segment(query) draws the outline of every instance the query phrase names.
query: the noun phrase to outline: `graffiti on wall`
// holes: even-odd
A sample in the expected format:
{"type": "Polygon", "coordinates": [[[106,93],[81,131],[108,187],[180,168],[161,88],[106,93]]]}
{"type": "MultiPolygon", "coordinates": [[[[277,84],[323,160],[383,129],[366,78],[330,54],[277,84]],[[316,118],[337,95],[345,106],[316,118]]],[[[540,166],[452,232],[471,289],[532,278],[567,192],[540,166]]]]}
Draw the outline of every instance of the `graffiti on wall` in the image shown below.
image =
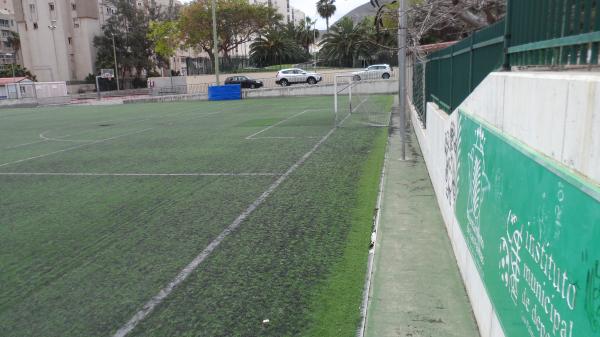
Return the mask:
{"type": "Polygon", "coordinates": [[[472,256],[507,337],[591,337],[600,336],[600,249],[600,191],[577,177],[522,145],[511,141],[467,114],[460,112],[458,163],[455,214],[472,256]]]}
{"type": "Polygon", "coordinates": [[[445,164],[445,181],[444,194],[448,202],[451,209],[453,209],[458,191],[458,174],[459,162],[458,160],[460,148],[460,122],[455,119],[452,119],[449,127],[446,131],[444,140],[445,164]]]}

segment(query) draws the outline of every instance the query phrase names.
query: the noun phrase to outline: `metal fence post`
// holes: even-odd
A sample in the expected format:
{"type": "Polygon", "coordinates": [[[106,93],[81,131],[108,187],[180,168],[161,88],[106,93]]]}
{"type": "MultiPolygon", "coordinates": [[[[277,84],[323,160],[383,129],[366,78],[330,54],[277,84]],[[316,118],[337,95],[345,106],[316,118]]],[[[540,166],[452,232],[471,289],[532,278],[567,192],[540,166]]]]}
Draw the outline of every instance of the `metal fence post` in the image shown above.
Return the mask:
{"type": "Polygon", "coordinates": [[[469,74],[468,83],[469,91],[473,91],[473,70],[474,64],[473,66],[474,60],[474,53],[475,51],[473,47],[474,45],[474,38],[477,33],[474,33],[470,35],[470,39],[469,60],[469,71],[468,69],[469,74]]]}
{"type": "Polygon", "coordinates": [[[454,46],[453,44],[450,48],[450,71],[449,82],[450,90],[449,105],[449,109],[448,113],[452,113],[453,109],[453,105],[454,99],[453,100],[454,89],[453,85],[454,71],[454,46]]]}
{"type": "Polygon", "coordinates": [[[507,0],[507,6],[505,18],[504,46],[503,55],[504,60],[503,61],[503,70],[507,71],[511,71],[510,56],[509,51],[511,35],[511,29],[512,7],[512,0],[507,0]]]}

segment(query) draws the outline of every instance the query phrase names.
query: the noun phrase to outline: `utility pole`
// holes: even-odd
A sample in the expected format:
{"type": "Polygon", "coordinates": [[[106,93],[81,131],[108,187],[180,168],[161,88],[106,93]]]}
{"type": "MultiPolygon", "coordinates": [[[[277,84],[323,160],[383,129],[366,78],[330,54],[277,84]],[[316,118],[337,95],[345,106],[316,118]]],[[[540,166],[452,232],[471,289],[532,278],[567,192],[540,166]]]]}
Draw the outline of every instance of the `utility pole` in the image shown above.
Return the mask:
{"type": "Polygon", "coordinates": [[[215,61],[214,70],[215,68],[216,84],[220,86],[219,69],[219,64],[218,41],[217,29],[216,10],[216,0],[212,0],[212,9],[213,31],[213,50],[215,61]]]}
{"type": "Polygon", "coordinates": [[[407,28],[406,5],[406,0],[399,0],[399,7],[398,14],[399,18],[398,35],[398,60],[399,92],[399,102],[400,124],[401,150],[401,159],[406,161],[406,80],[406,62],[407,40],[407,28]]]}
{"type": "Polygon", "coordinates": [[[316,23],[317,25],[317,20],[315,19],[313,27],[313,43],[314,61],[314,68],[316,72],[317,62],[318,64],[317,55],[317,35],[316,37],[317,32],[316,23]]]}
{"type": "Polygon", "coordinates": [[[113,32],[112,36],[113,50],[114,61],[115,67],[115,74],[117,85],[117,91],[121,90],[120,89],[119,80],[118,67],[116,50],[115,37],[113,32]]]}
{"type": "MultiPolygon", "coordinates": [[[[56,22],[57,24],[57,20],[51,20],[51,25],[48,26],[52,33],[52,40],[55,59],[56,69],[56,73],[59,73],[59,63],[56,49],[57,51],[55,36],[55,30],[57,27],[56,22]]],[[[58,81],[60,74],[54,74],[54,70],[52,70],[52,80],[54,81],[58,81]]]]}

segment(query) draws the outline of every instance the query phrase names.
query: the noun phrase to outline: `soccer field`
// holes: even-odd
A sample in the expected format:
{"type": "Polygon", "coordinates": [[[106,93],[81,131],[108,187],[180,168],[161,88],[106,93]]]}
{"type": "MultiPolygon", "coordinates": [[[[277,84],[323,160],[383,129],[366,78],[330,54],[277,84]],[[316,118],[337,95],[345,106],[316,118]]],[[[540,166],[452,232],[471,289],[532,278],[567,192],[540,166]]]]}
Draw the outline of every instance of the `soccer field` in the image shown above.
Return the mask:
{"type": "MultiPolygon", "coordinates": [[[[97,107],[54,107],[0,111],[0,335],[5,337],[180,336],[354,336],[358,326],[373,215],[388,131],[386,127],[368,127],[360,113],[338,116],[344,123],[336,129],[331,97],[263,99],[225,102],[188,102],[97,107]]],[[[364,104],[388,119],[392,101],[391,96],[370,96],[364,104]]]]}

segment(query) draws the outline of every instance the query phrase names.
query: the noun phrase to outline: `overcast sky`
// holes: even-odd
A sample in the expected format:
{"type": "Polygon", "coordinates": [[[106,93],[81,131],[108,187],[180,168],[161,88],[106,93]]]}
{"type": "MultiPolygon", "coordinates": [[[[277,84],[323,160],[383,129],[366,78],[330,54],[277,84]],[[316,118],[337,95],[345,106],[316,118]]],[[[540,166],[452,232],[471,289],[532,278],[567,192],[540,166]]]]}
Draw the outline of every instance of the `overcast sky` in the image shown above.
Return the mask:
{"type": "MultiPolygon", "coordinates": [[[[325,20],[319,17],[316,10],[316,1],[312,0],[290,0],[291,6],[299,9],[306,13],[310,17],[314,19],[317,18],[318,20],[317,27],[320,29],[325,29],[326,25],[325,20]]],[[[335,15],[330,19],[330,25],[336,21],[350,11],[359,6],[368,2],[368,0],[337,0],[335,4],[337,8],[335,15]]]]}
{"type": "MultiPolygon", "coordinates": [[[[316,0],[290,0],[291,6],[299,9],[306,13],[309,17],[318,19],[317,26],[320,29],[325,29],[326,27],[325,20],[319,17],[316,11],[316,0]]],[[[336,3],[337,10],[334,16],[330,20],[330,24],[336,21],[341,17],[353,9],[363,4],[368,2],[368,0],[337,0],[336,3]]],[[[183,2],[189,2],[192,0],[183,0],[183,2]]]]}

